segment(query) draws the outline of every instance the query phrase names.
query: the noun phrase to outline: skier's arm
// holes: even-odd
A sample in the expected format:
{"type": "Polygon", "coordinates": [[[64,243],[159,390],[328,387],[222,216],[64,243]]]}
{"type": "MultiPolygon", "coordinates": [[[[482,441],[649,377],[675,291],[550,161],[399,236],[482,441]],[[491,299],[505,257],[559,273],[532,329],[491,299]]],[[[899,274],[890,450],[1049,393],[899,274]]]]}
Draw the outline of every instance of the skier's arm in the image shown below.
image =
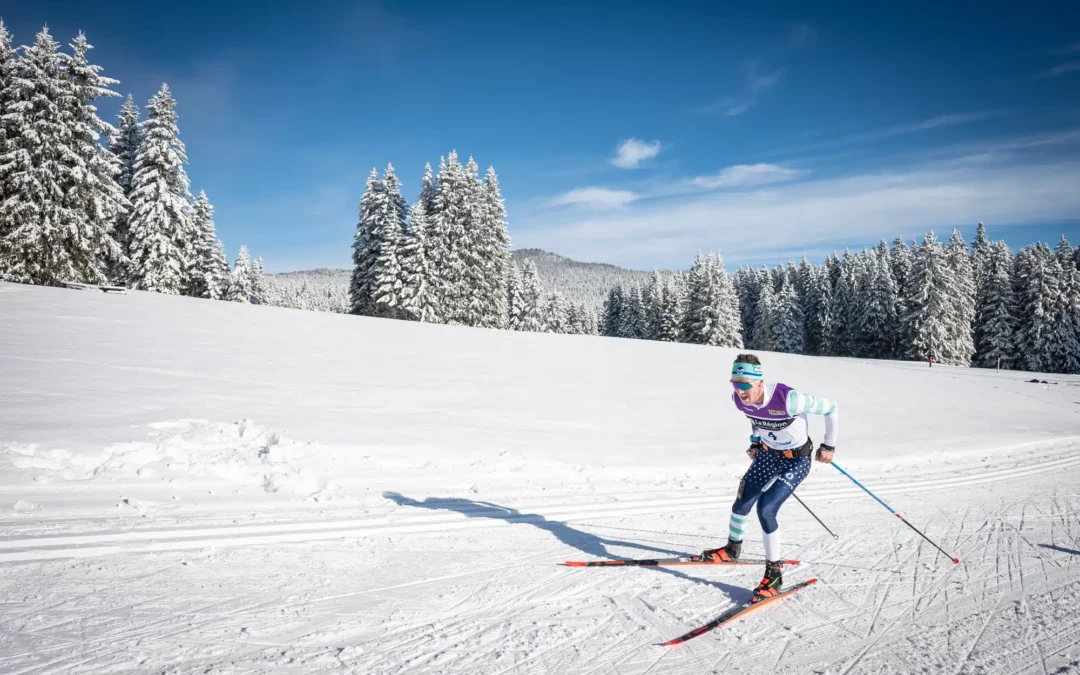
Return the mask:
{"type": "Polygon", "coordinates": [[[823,415],[825,419],[825,437],[823,443],[829,446],[835,447],[839,423],[839,415],[837,403],[823,397],[804,394],[791,390],[787,398],[787,411],[789,415],[794,416],[805,414],[814,414],[823,415]]]}

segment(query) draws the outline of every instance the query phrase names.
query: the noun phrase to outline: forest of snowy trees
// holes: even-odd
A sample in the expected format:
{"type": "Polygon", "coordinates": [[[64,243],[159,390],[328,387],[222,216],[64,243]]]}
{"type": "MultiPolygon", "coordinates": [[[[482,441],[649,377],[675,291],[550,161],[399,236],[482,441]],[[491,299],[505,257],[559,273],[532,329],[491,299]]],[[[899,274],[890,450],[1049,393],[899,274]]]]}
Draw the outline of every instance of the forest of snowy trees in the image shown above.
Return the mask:
{"type": "Polygon", "coordinates": [[[358,223],[353,246],[353,270],[349,287],[350,312],[361,315],[418,321],[527,331],[596,334],[596,315],[582,305],[568,304],[557,291],[544,292],[533,264],[527,261],[522,269],[511,263],[505,210],[494,168],[489,168],[482,180],[477,163],[471,158],[463,165],[454,151],[441,160],[437,176],[428,164],[416,202],[409,206],[401,194],[401,185],[391,164],[381,176],[373,169],[360,202],[358,223]]]}
{"type": "Polygon", "coordinates": [[[99,117],[95,100],[119,96],[109,88],[119,83],[101,74],[102,68],[89,62],[90,44],[81,32],[64,53],[46,28],[38,32],[32,45],[14,48],[12,36],[0,20],[0,279],[31,284],[54,285],[70,282],[97,284],[114,283],[142,290],[255,303],[263,286],[261,259],[251,262],[243,246],[231,271],[221,242],[217,240],[212,206],[204,192],[193,198],[185,168],[188,159],[177,127],[176,102],[165,84],[146,106],[146,120],[129,94],[115,127],[99,117]]]}
{"type": "Polygon", "coordinates": [[[912,360],[1060,373],[1080,373],[1080,253],[1063,236],[1054,251],[1044,244],[1030,245],[1014,255],[1003,242],[990,243],[981,222],[970,248],[957,230],[944,245],[931,231],[921,242],[910,245],[902,238],[838,258],[834,253],[819,267],[805,260],[771,269],[742,268],[729,278],[718,255],[699,256],[689,273],[678,272],[663,280],[658,273],[642,286],[616,286],[610,291],[602,323],[603,335],[819,355],[912,360]]]}

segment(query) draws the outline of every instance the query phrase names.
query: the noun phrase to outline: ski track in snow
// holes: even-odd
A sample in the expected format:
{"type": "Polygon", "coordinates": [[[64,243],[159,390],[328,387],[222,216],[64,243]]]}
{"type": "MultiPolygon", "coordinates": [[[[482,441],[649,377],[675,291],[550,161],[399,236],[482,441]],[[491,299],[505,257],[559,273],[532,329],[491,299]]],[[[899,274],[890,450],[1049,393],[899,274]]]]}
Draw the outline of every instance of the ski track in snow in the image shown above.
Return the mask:
{"type": "Polygon", "coordinates": [[[1021,459],[894,479],[879,492],[962,561],[956,567],[880,507],[835,481],[816,480],[799,492],[843,534],[836,542],[793,503],[782,512],[791,555],[805,561],[785,574],[794,581],[816,575],[821,583],[798,596],[675,648],[655,644],[704,622],[747,597],[758,569],[566,569],[555,562],[584,557],[553,524],[605,541],[612,556],[640,554],[634,547],[657,538],[678,552],[696,551],[714,541],[728,501],[720,498],[637,499],[629,493],[616,502],[581,503],[587,496],[566,492],[499,508],[478,506],[462,515],[404,503],[387,514],[333,521],[310,519],[261,525],[175,528],[142,526],[121,531],[0,539],[5,571],[0,619],[0,672],[216,672],[488,673],[649,674],[697,672],[857,674],[882,672],[1001,673],[1066,673],[1080,667],[1080,585],[1075,518],[1080,497],[1070,492],[1080,478],[1080,454],[1070,447],[1021,459]],[[965,489],[964,504],[919,503],[932,486],[965,489]],[[44,574],[55,581],[20,598],[19,587],[44,574]],[[387,584],[387,574],[367,575],[389,567],[401,581],[387,584]],[[486,545],[494,528],[505,528],[496,546],[486,545]]]}

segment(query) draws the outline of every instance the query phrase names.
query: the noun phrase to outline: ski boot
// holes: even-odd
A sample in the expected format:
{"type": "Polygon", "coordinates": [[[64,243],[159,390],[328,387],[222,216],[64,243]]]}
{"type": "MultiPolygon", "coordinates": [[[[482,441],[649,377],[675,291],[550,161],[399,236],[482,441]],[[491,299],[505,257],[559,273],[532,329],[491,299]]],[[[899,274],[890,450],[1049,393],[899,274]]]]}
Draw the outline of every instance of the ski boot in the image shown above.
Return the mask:
{"type": "Polygon", "coordinates": [[[730,563],[738,560],[741,552],[741,541],[736,541],[729,538],[728,542],[724,548],[705,550],[701,555],[701,559],[707,562],[718,563],[730,563]]]}
{"type": "Polygon", "coordinates": [[[774,597],[780,593],[782,588],[782,561],[767,561],[766,568],[764,577],[755,589],[751,604],[756,603],[766,599],[774,597]]]}

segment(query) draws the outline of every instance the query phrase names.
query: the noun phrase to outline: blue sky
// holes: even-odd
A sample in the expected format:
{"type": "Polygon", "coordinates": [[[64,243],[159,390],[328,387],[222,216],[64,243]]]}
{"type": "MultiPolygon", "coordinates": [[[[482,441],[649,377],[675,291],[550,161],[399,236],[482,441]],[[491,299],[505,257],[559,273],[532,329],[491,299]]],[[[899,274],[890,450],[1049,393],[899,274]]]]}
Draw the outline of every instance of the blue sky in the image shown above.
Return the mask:
{"type": "MultiPolygon", "coordinates": [[[[425,164],[453,149],[499,171],[515,247],[539,247],[582,260],[643,268],[686,268],[698,250],[720,249],[729,265],[776,263],[805,253],[816,263],[830,250],[959,226],[969,239],[978,220],[1014,247],[1064,234],[1080,244],[1080,8],[1073,3],[872,3],[770,3],[763,9],[744,3],[536,3],[320,2],[251,12],[249,3],[98,3],[0,0],[0,14],[22,45],[44,24],[65,44],[82,28],[96,48],[92,57],[142,104],[166,81],[175,93],[194,192],[204,188],[217,209],[216,222],[231,256],[243,242],[274,271],[348,265],[357,205],[369,170],[392,162],[413,200],[425,164]]],[[[113,120],[120,100],[108,100],[100,108],[113,120]]]]}

